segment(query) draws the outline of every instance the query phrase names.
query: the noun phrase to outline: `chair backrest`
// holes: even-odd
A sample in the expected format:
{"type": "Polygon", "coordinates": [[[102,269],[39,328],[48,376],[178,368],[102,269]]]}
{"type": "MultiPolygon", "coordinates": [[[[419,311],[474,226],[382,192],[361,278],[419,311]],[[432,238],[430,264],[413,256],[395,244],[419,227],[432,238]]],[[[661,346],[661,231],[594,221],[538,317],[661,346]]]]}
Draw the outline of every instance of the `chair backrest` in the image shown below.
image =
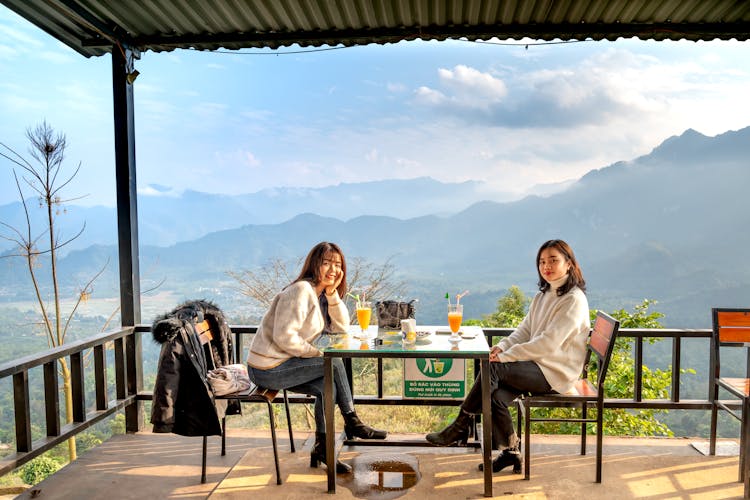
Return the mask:
{"type": "MultiPolygon", "coordinates": [[[[712,315],[713,337],[712,339],[713,347],[713,357],[714,372],[717,379],[720,375],[720,349],[722,346],[727,347],[745,347],[747,351],[747,357],[750,357],[750,309],[746,308],[712,308],[712,315]]],[[[747,376],[750,377],[750,363],[746,363],[747,376]]]]}
{"type": "Polygon", "coordinates": [[[600,397],[603,397],[603,386],[608,368],[614,348],[620,322],[603,312],[599,311],[596,316],[594,324],[589,338],[587,358],[587,365],[584,369],[585,374],[591,356],[596,356],[597,360],[597,384],[600,397]]]}

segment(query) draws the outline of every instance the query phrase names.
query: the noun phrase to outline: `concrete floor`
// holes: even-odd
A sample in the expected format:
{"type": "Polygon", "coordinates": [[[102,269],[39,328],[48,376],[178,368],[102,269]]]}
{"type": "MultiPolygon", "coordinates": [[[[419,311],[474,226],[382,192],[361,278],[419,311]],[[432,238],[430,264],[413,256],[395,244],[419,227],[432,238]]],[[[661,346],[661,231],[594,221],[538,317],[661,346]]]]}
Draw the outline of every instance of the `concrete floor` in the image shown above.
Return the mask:
{"type": "MultiPolygon", "coordinates": [[[[116,437],[84,455],[45,481],[15,497],[21,499],[200,499],[227,500],[252,497],[296,499],[327,498],[325,469],[310,469],[309,464],[310,434],[295,434],[298,452],[292,454],[283,430],[279,433],[283,485],[275,485],[272,451],[267,431],[229,430],[227,455],[221,458],[219,437],[209,438],[207,482],[200,484],[201,439],[144,432],[116,437]]],[[[568,499],[583,495],[589,498],[625,499],[632,498],[670,499],[677,498],[714,499],[743,497],[743,485],[737,481],[738,459],[734,442],[724,447],[725,456],[705,456],[690,445],[706,440],[622,438],[605,437],[602,484],[594,484],[595,464],[593,442],[588,455],[580,456],[577,437],[533,435],[531,479],[505,471],[494,474],[493,496],[535,499],[568,499]]],[[[343,447],[340,454],[342,460],[356,463],[356,457],[380,453],[390,456],[406,453],[419,464],[419,480],[407,490],[357,487],[358,475],[337,477],[336,497],[386,500],[399,497],[423,498],[438,495],[440,500],[483,498],[482,474],[475,469],[480,460],[478,452],[461,448],[385,447],[343,447]]],[[[392,438],[421,439],[422,435],[401,435],[392,438]]]]}

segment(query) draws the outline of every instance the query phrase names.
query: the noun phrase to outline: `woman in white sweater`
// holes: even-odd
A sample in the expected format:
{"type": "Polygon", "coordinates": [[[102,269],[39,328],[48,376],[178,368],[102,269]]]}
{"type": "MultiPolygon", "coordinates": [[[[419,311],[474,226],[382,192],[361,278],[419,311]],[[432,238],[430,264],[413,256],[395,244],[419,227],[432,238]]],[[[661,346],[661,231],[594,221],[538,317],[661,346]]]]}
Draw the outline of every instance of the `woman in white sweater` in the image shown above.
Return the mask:
{"type": "MultiPolygon", "coordinates": [[[[324,332],[345,332],[349,326],[349,314],[343,299],[346,292],[346,265],[343,253],[335,243],[321,242],[309,252],[299,275],[294,281],[275,296],[269,309],[264,316],[252,342],[247,360],[249,378],[260,387],[278,390],[288,389],[292,391],[315,396],[316,441],[311,456],[311,468],[326,462],[325,435],[325,422],[323,408],[323,363],[322,352],[312,343],[324,332]]],[[[361,422],[354,410],[352,395],[342,360],[336,357],[333,361],[335,391],[334,398],[344,418],[345,430],[348,438],[385,439],[386,432],[372,429],[361,422]]],[[[336,469],[339,473],[352,471],[348,465],[337,461],[336,469]]]]}
{"type": "MultiPolygon", "coordinates": [[[[514,332],[492,347],[490,354],[490,375],[493,428],[493,448],[502,448],[502,452],[493,460],[493,471],[497,472],[512,465],[514,473],[522,472],[518,447],[519,442],[508,407],[521,393],[539,394],[567,392],[579,376],[583,365],[590,326],[588,303],[585,294],[585,280],[571,247],[562,240],[549,240],[542,245],[537,254],[538,292],[531,302],[528,313],[514,332]]],[[[467,440],[473,416],[481,411],[481,380],[479,376],[462,405],[457,419],[442,431],[428,434],[425,438],[432,444],[444,446],[467,440]]]]}

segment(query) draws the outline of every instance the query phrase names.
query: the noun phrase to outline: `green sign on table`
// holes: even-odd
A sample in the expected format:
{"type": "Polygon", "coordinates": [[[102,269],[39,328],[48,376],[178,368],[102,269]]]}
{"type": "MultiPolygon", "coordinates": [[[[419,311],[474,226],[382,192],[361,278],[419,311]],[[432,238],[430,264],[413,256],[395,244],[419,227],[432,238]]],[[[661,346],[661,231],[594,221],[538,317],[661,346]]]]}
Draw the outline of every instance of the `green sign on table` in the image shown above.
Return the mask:
{"type": "Polygon", "coordinates": [[[403,396],[409,398],[464,398],[466,386],[466,372],[464,359],[443,358],[410,358],[404,360],[404,381],[403,396]]]}

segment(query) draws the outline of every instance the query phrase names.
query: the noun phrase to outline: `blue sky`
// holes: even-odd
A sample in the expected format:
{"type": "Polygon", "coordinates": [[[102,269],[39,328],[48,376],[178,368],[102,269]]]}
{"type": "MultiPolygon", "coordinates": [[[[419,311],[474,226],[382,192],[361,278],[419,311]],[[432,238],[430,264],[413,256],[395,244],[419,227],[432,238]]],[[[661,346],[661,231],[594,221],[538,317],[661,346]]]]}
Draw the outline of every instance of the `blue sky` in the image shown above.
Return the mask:
{"type": "MultiPolygon", "coordinates": [[[[339,183],[426,176],[447,182],[480,180],[491,190],[520,193],[537,184],[561,182],[580,177],[588,171],[645,154],[665,139],[691,128],[710,136],[750,126],[750,45],[746,42],[657,42],[622,40],[616,42],[528,45],[479,44],[462,41],[404,43],[313,52],[295,47],[278,51],[248,51],[244,54],[183,51],[143,54],[136,66],[140,74],[134,85],[138,186],[142,196],[169,196],[186,189],[237,195],[280,186],[325,186],[339,183]]],[[[110,56],[86,59],[0,5],[0,142],[26,154],[26,129],[45,121],[67,136],[69,168],[81,165],[80,175],[67,191],[70,196],[86,195],[78,204],[114,204],[114,166],[110,56]]],[[[18,200],[8,162],[0,159],[0,205],[18,200]]]]}

